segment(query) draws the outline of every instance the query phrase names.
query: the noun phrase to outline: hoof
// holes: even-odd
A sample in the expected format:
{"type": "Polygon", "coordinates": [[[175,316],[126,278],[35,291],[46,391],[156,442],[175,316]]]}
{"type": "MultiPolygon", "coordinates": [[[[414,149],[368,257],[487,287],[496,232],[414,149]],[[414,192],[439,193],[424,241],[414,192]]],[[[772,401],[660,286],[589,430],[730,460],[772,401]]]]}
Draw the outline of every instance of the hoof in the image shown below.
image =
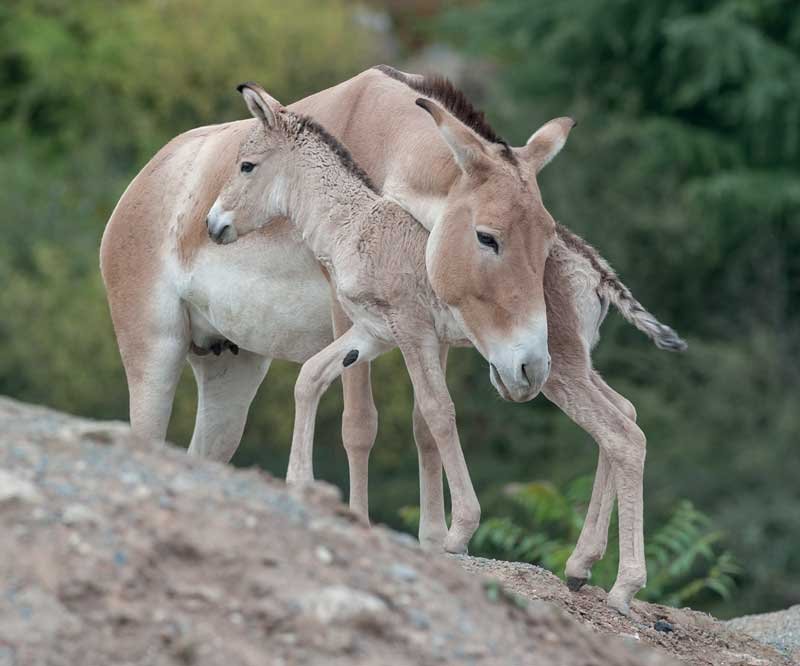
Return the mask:
{"type": "Polygon", "coordinates": [[[626,598],[621,594],[612,589],[608,595],[606,603],[611,608],[615,610],[625,617],[629,617],[631,612],[630,607],[630,600],[626,598]]]}
{"type": "Polygon", "coordinates": [[[436,552],[440,553],[445,552],[446,533],[439,535],[430,535],[420,536],[419,540],[421,549],[427,552],[436,552]]]}
{"type": "Polygon", "coordinates": [[[450,554],[464,555],[468,554],[468,544],[463,542],[462,543],[462,539],[453,539],[449,538],[445,540],[445,551],[450,554]]]}
{"type": "Polygon", "coordinates": [[[568,589],[572,592],[576,592],[580,590],[587,582],[587,578],[578,577],[574,577],[568,576],[566,582],[568,589]]]}

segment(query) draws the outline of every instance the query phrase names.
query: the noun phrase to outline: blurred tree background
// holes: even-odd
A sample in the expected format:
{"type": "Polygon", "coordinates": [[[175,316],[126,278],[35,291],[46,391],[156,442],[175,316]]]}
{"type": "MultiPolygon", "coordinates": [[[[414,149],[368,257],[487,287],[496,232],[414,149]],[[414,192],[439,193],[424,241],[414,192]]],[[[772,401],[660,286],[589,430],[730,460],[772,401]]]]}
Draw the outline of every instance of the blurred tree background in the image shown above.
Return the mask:
{"type": "MultiPolygon", "coordinates": [[[[793,0],[512,0],[460,3],[425,1],[357,4],[322,0],[210,2],[195,0],[8,0],[0,6],[0,308],[0,393],[97,418],[127,418],[127,392],[99,276],[97,252],[104,224],[126,185],[152,154],[172,136],[193,127],[246,116],[234,87],[240,80],[256,79],[287,103],[383,61],[411,70],[440,69],[458,79],[509,142],[519,146],[545,119],[569,113],[581,121],[564,153],[541,175],[542,196],[554,216],[599,247],[644,304],[686,336],[691,347],[682,357],[659,352],[615,315],[609,315],[594,361],[612,385],[634,402],[649,443],[645,486],[648,536],[667,533],[684,500],[711,517],[714,537],[742,564],[735,595],[726,602],[709,593],[696,604],[723,616],[781,608],[800,602],[800,458],[797,454],[800,318],[800,10],[793,0]]],[[[457,405],[463,445],[487,518],[512,519],[506,484],[546,480],[558,489],[593,472],[597,450],[588,436],[542,398],[524,406],[502,403],[489,384],[485,365],[473,350],[452,351],[448,378],[457,405]]],[[[411,388],[396,353],[378,362],[373,372],[382,423],[371,466],[372,517],[401,526],[400,507],[417,503],[417,462],[410,429],[411,388]]],[[[276,361],[257,398],[236,464],[260,464],[282,477],[288,457],[295,366],[276,361]]],[[[339,389],[330,391],[319,411],[317,475],[347,488],[346,465],[339,437],[339,389]]],[[[190,438],[196,402],[188,372],[176,398],[170,437],[184,446],[190,438]]]]}

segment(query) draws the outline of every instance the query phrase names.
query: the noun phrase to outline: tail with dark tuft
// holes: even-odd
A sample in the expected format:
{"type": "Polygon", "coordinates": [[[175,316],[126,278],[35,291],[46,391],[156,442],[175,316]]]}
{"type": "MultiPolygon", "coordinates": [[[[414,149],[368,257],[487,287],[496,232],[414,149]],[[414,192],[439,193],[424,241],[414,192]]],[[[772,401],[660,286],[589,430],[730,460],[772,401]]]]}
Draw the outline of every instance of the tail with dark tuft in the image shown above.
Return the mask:
{"type": "Polygon", "coordinates": [[[613,281],[606,280],[605,275],[599,290],[600,294],[611,302],[625,319],[650,338],[659,349],[676,352],[683,351],[687,348],[687,343],[679,336],[675,330],[657,320],[655,316],[646,310],[633,296],[628,288],[615,276],[613,281]]]}
{"type": "Polygon", "coordinates": [[[626,320],[651,339],[659,349],[676,352],[685,350],[688,345],[672,328],[660,322],[637,301],[627,287],[619,278],[613,269],[591,245],[559,223],[557,227],[558,235],[567,246],[587,258],[600,275],[599,295],[613,304],[626,320]]]}

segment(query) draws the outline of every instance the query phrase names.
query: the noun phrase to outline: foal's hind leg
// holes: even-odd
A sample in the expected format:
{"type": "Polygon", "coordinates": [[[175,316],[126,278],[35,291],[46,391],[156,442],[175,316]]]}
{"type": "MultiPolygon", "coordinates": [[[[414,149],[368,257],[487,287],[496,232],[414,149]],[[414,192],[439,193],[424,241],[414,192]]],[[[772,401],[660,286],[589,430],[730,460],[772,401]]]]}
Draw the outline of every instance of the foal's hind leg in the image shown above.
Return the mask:
{"type": "Polygon", "coordinates": [[[198,399],[195,427],[188,453],[223,462],[229,462],[239,445],[250,405],[269,368],[270,359],[240,349],[238,356],[226,350],[219,356],[212,354],[201,356],[190,354],[189,359],[197,383],[198,399]]]}
{"type": "Polygon", "coordinates": [[[573,573],[588,574],[588,566],[575,571],[602,553],[605,539],[598,536],[599,531],[607,528],[613,500],[610,492],[608,478],[613,479],[613,487],[619,503],[619,525],[620,561],[617,579],[608,596],[608,604],[623,614],[628,614],[631,598],[644,586],[646,579],[646,568],[644,556],[642,483],[646,444],[644,435],[635,423],[609,400],[598,384],[599,377],[588,367],[583,375],[574,367],[575,372],[556,371],[549,379],[544,389],[546,396],[595,439],[602,451],[590,511],[595,521],[583,539],[584,545],[576,558],[573,573]]]}
{"type": "MultiPolygon", "coordinates": [[[[609,524],[616,496],[613,477],[607,457],[603,450],[599,449],[597,469],[591,498],[584,524],[575,549],[567,562],[565,571],[568,585],[572,591],[578,590],[588,580],[592,566],[604,556],[607,547],[609,524]]],[[[600,390],[610,403],[632,421],[636,421],[636,410],[629,401],[611,388],[596,372],[592,372],[591,381],[600,390]]]]}

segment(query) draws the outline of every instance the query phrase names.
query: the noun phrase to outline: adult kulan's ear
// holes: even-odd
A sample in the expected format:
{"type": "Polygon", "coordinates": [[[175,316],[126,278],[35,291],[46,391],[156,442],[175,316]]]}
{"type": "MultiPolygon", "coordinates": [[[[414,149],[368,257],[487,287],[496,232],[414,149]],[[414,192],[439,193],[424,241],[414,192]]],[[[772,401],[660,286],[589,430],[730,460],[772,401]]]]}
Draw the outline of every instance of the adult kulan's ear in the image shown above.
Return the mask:
{"type": "Polygon", "coordinates": [[[424,98],[417,98],[416,104],[427,111],[432,117],[445,141],[451,150],[458,165],[464,173],[468,173],[476,167],[486,154],[480,139],[464,125],[432,100],[424,98]]]}
{"type": "Polygon", "coordinates": [[[529,164],[537,174],[559,153],[565,144],[571,129],[578,123],[570,117],[560,117],[546,123],[530,137],[526,145],[520,148],[516,148],[515,152],[519,159],[529,164]]]}
{"type": "Polygon", "coordinates": [[[253,116],[263,122],[270,128],[275,128],[277,113],[281,111],[283,107],[279,102],[268,94],[262,87],[255,83],[247,82],[237,86],[237,91],[241,93],[248,108],[253,116]]]}

